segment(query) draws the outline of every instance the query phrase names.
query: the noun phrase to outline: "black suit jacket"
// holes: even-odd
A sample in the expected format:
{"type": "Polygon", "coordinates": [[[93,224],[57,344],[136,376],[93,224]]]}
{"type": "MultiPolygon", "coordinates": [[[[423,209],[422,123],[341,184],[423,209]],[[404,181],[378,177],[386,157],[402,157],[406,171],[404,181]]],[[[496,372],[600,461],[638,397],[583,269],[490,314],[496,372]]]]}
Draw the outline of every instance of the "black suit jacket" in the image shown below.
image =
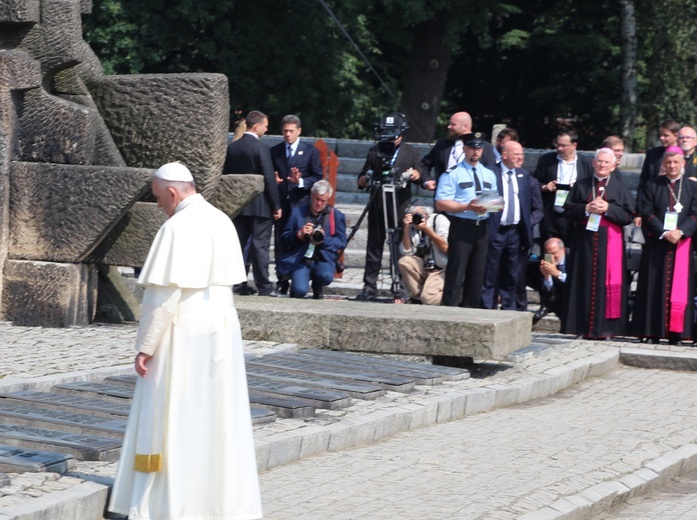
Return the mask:
{"type": "Polygon", "coordinates": [[[270,148],[271,157],[274,169],[283,181],[278,187],[280,198],[284,213],[290,214],[290,209],[305,197],[309,195],[313,184],[322,179],[323,174],[320,161],[319,152],[315,146],[300,139],[295,155],[289,161],[286,155],[286,143],[282,142],[270,148]],[[296,167],[300,170],[304,186],[301,188],[287,180],[291,167],[296,167]]]}
{"type": "MultiPolygon", "coordinates": [[[[558,165],[557,152],[550,152],[540,156],[534,175],[540,185],[546,184],[557,179],[558,165]]],[[[550,234],[557,234],[559,231],[552,233],[553,228],[552,223],[553,219],[560,220],[562,213],[555,214],[554,207],[554,203],[556,195],[554,192],[542,192],[542,199],[544,210],[543,218],[540,224],[542,239],[548,238],[550,234]]],[[[589,157],[583,155],[577,154],[577,181],[585,178],[592,177],[594,171],[592,161],[589,157]]],[[[562,227],[565,232],[565,226],[562,227]]]]}
{"type": "Polygon", "coordinates": [[[271,159],[269,148],[258,139],[249,134],[244,134],[239,140],[229,143],[226,158],[223,169],[223,174],[253,174],[264,175],[264,192],[260,194],[243,209],[240,215],[257,217],[272,218],[272,212],[281,208],[278,189],[271,159]]]}
{"type": "MultiPolygon", "coordinates": [[[[533,244],[533,226],[542,220],[543,210],[541,193],[539,184],[535,178],[525,169],[519,168],[514,170],[518,182],[520,213],[521,224],[519,228],[522,246],[526,249],[530,249],[533,244]]],[[[487,221],[492,234],[497,232],[503,214],[503,210],[492,214],[487,221]]],[[[503,174],[500,166],[494,165],[491,169],[495,174],[497,178],[497,185],[499,193],[503,196],[503,174]]],[[[503,166],[504,171],[508,171],[504,164],[503,166]]]]}
{"type": "MultiPolygon", "coordinates": [[[[427,180],[438,180],[442,174],[446,172],[448,165],[448,160],[455,141],[448,139],[442,139],[437,141],[430,151],[421,159],[422,169],[422,176],[421,185],[427,180]],[[432,177],[429,175],[432,168],[434,172],[432,177]]],[[[496,164],[496,158],[493,147],[489,142],[485,141],[482,156],[479,162],[486,167],[490,169],[496,164]]]]}

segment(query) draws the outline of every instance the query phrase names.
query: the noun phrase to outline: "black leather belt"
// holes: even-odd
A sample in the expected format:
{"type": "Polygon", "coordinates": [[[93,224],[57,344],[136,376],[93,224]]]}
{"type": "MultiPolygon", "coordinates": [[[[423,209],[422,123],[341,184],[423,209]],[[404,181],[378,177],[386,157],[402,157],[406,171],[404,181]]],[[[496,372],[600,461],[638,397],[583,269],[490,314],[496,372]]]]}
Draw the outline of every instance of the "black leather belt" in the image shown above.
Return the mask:
{"type": "Polygon", "coordinates": [[[498,233],[499,232],[503,233],[508,231],[517,229],[519,226],[519,224],[514,224],[510,225],[499,225],[498,229],[498,233]]]}

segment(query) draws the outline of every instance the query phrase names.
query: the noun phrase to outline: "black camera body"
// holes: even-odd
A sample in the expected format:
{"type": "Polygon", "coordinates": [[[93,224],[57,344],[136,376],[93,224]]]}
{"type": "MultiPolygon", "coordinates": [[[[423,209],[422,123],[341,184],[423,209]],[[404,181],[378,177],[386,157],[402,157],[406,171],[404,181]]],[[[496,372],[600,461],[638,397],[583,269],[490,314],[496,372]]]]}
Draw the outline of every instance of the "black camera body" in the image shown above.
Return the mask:
{"type": "Polygon", "coordinates": [[[426,220],[426,216],[420,213],[414,213],[412,216],[412,223],[415,227],[416,226],[420,225],[422,222],[426,220]]]}
{"type": "Polygon", "coordinates": [[[369,179],[373,185],[388,184],[407,184],[400,177],[398,169],[391,164],[396,151],[396,146],[395,141],[409,129],[405,115],[401,113],[391,113],[382,117],[379,121],[375,123],[374,134],[376,145],[377,156],[380,161],[377,172],[372,171],[369,179]]]}
{"type": "Polygon", "coordinates": [[[311,221],[314,226],[313,231],[309,234],[305,234],[305,240],[311,240],[315,244],[319,244],[323,243],[324,239],[324,232],[323,227],[324,213],[322,212],[314,217],[311,221]]]}

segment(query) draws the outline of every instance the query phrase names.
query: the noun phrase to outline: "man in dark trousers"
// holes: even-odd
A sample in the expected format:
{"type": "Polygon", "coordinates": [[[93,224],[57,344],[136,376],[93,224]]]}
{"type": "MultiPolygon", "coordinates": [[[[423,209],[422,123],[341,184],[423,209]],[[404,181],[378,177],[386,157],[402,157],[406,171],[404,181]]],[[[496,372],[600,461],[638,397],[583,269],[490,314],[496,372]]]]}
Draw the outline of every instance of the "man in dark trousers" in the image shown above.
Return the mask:
{"type": "MultiPolygon", "coordinates": [[[[422,158],[422,169],[423,175],[422,188],[432,191],[436,190],[438,180],[442,174],[455,168],[456,165],[464,160],[464,154],[461,136],[472,132],[472,118],[468,112],[459,112],[452,115],[447,126],[448,133],[447,137],[436,142],[432,149],[422,158]],[[435,171],[432,179],[427,179],[431,169],[435,171]]],[[[496,163],[496,157],[494,149],[490,142],[483,141],[482,158],[478,161],[484,166],[490,167],[496,163]]]]}
{"type": "Polygon", "coordinates": [[[300,139],[300,135],[302,130],[300,118],[291,114],[285,116],[282,120],[282,134],[285,142],[272,146],[270,151],[277,182],[282,210],[282,217],[275,222],[275,230],[274,253],[278,278],[278,289],[281,294],[287,294],[289,283],[278,272],[278,262],[285,249],[281,236],[292,210],[300,201],[309,197],[313,184],[322,179],[322,172],[319,153],[316,147],[309,143],[300,139]]]}
{"type": "Polygon", "coordinates": [[[496,165],[492,169],[496,176],[498,189],[506,205],[502,212],[493,213],[488,220],[489,228],[489,241],[484,282],[482,289],[482,307],[489,309],[497,309],[497,295],[501,296],[501,309],[525,311],[528,305],[519,305],[516,296],[516,289],[521,269],[525,270],[528,253],[533,243],[533,227],[541,220],[543,212],[539,183],[522,167],[525,155],[519,142],[509,141],[502,146],[502,160],[500,166],[496,165]]]}
{"type": "Polygon", "coordinates": [[[554,145],[557,151],[543,154],[538,161],[534,176],[541,185],[544,215],[540,225],[540,238],[544,241],[553,236],[561,238],[567,242],[568,223],[564,213],[564,204],[572,186],[579,180],[593,176],[593,166],[590,158],[577,154],[578,134],[572,130],[562,130],[557,136],[554,145]]]}
{"type": "MultiPolygon", "coordinates": [[[[368,209],[368,238],[366,250],[366,262],[363,281],[364,285],[363,290],[357,295],[356,300],[375,300],[377,296],[377,280],[381,267],[384,244],[387,236],[382,193],[385,184],[390,184],[395,180],[406,178],[404,185],[396,189],[394,196],[397,209],[397,222],[387,222],[394,226],[395,230],[400,226],[406,204],[411,199],[411,183],[420,180],[420,155],[416,149],[403,141],[404,133],[409,129],[404,114],[394,113],[383,116],[378,125],[381,136],[378,145],[371,148],[357,180],[359,188],[371,188],[371,205],[368,209]]],[[[401,300],[406,296],[402,290],[395,289],[395,300],[401,300]]],[[[387,209],[388,220],[392,220],[393,212],[392,203],[387,209]]],[[[401,232],[395,232],[395,241],[401,239],[401,232]]],[[[392,194],[385,193],[386,199],[391,200],[392,194]]]]}
{"type": "MultiPolygon", "coordinates": [[[[260,296],[277,296],[268,274],[270,240],[274,220],[278,220],[282,213],[277,184],[268,147],[260,142],[260,138],[265,134],[268,128],[268,117],[259,111],[251,111],[246,117],[247,130],[240,139],[229,144],[222,174],[258,174],[264,177],[264,191],[251,201],[233,221],[239,236],[240,243],[244,248],[249,239],[248,256],[245,263],[251,262],[256,288],[260,296]]],[[[253,294],[245,283],[236,287],[237,294],[253,294]]]]}

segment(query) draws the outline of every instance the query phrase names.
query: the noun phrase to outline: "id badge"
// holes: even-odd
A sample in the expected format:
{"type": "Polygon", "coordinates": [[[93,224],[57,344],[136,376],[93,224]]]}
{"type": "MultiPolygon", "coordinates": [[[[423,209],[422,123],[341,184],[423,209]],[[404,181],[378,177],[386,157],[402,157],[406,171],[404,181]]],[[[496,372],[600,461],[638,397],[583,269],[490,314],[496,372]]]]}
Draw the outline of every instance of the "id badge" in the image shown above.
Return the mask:
{"type": "Polygon", "coordinates": [[[599,228],[602,216],[599,214],[594,213],[589,215],[589,218],[586,226],[586,230],[590,231],[597,232],[599,228]]]}
{"type": "Polygon", "coordinates": [[[671,231],[677,229],[678,219],[678,212],[668,212],[665,214],[663,227],[664,231],[671,231]]]}
{"type": "Polygon", "coordinates": [[[563,208],[566,200],[570,192],[566,190],[557,190],[555,193],[555,199],[554,206],[557,208],[563,208]]]}

